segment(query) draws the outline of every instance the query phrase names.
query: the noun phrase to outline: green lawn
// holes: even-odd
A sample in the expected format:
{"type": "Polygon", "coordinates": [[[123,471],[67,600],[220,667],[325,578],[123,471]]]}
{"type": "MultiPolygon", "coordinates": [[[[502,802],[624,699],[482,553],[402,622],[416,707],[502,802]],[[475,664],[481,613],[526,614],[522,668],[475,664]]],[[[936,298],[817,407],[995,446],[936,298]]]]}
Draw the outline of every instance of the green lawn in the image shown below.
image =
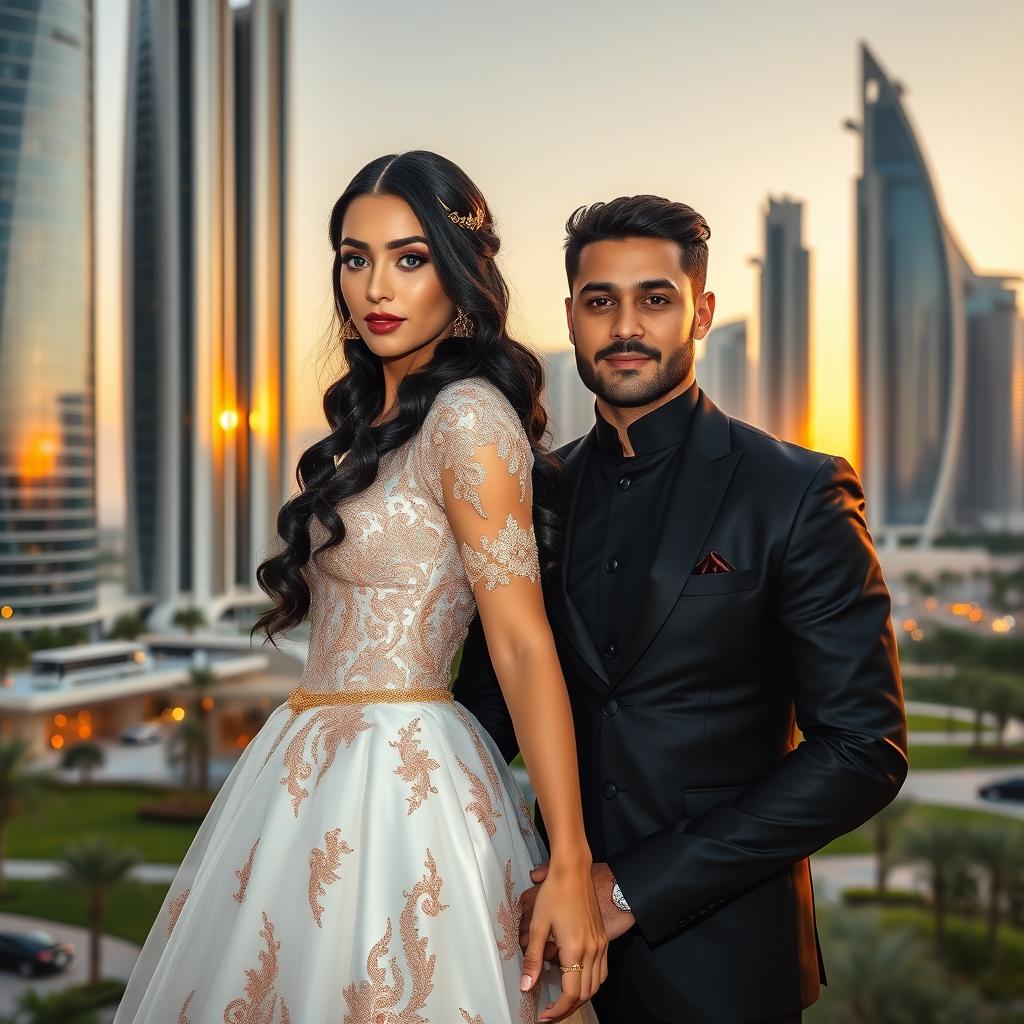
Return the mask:
{"type": "Polygon", "coordinates": [[[1024,766],[1024,745],[1017,745],[998,751],[991,747],[987,747],[977,750],[965,745],[911,746],[909,756],[910,764],[913,769],[943,769],[984,768],[1017,765],[1024,766]]]}
{"type": "Polygon", "coordinates": [[[973,722],[956,719],[950,719],[939,715],[907,714],[908,731],[931,732],[971,732],[973,728],[973,722]]]}
{"type": "MultiPolygon", "coordinates": [[[[8,881],[9,896],[0,902],[0,912],[27,915],[79,926],[86,927],[86,895],[84,891],[65,886],[58,882],[14,879],[8,881]]],[[[167,892],[167,886],[133,882],[111,889],[109,908],[105,932],[141,945],[148,934],[167,892]]]]}
{"type": "Polygon", "coordinates": [[[167,790],[140,786],[97,785],[93,787],[56,786],[31,814],[18,815],[9,821],[7,837],[7,856],[14,859],[54,859],[63,845],[91,834],[101,834],[114,843],[132,847],[139,851],[145,860],[152,863],[180,863],[198,829],[197,825],[146,821],[136,816],[139,806],[167,796],[167,790]]]}
{"type": "MultiPolygon", "coordinates": [[[[995,821],[1018,828],[1024,836],[1024,822],[985,811],[919,804],[914,807],[911,813],[920,820],[941,820],[960,824],[965,828],[995,821]]],[[[853,854],[869,854],[874,852],[871,827],[869,823],[857,830],[835,840],[820,851],[818,855],[853,854]]]]}

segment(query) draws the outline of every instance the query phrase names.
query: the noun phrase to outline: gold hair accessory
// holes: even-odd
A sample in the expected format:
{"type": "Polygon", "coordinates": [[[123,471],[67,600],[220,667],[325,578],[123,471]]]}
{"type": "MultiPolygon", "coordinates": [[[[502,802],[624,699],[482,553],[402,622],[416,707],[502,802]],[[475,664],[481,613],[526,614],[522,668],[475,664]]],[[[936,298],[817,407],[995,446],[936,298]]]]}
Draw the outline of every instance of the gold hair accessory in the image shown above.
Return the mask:
{"type": "Polygon", "coordinates": [[[466,229],[475,231],[480,229],[483,225],[485,220],[485,213],[483,208],[478,206],[472,215],[461,215],[454,212],[437,196],[438,201],[446,211],[450,220],[458,226],[466,229]]]}
{"type": "Polygon", "coordinates": [[[460,307],[456,306],[457,315],[453,322],[450,337],[456,337],[467,338],[475,336],[476,330],[475,320],[460,307]]]}
{"type": "Polygon", "coordinates": [[[343,323],[342,340],[356,340],[362,338],[351,317],[349,317],[343,323]]]}
{"type": "Polygon", "coordinates": [[[580,963],[576,963],[570,966],[560,966],[561,973],[578,972],[582,972],[584,966],[580,963]]]}

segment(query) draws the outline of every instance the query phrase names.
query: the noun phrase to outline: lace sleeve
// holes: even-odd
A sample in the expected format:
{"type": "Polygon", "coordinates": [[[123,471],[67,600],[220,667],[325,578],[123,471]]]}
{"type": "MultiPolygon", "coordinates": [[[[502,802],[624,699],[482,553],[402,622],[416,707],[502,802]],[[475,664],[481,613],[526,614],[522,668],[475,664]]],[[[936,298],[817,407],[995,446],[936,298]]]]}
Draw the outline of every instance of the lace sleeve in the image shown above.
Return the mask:
{"type": "Polygon", "coordinates": [[[505,397],[492,386],[474,382],[464,382],[438,396],[439,407],[431,419],[427,441],[440,499],[459,547],[467,577],[477,594],[511,586],[516,578],[539,584],[538,550],[532,519],[531,474],[534,456],[523,426],[505,397]]]}

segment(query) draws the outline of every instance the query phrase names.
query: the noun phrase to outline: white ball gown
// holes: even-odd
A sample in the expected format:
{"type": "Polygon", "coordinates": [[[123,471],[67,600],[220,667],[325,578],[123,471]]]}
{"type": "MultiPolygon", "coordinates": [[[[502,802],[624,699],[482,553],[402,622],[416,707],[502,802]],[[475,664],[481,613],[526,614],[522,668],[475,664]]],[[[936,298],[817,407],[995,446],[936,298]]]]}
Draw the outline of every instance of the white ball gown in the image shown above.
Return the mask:
{"type": "MultiPolygon", "coordinates": [[[[114,1024],[523,1024],[559,995],[561,974],[550,967],[532,993],[520,994],[519,897],[530,886],[529,871],[548,856],[533,827],[525,800],[492,739],[449,691],[450,664],[475,611],[472,583],[513,593],[509,575],[535,577],[536,539],[488,498],[488,474],[507,492],[510,477],[527,512],[532,454],[520,422],[500,390],[475,377],[442,388],[417,436],[383,457],[373,485],[338,505],[347,537],[303,569],[311,591],[309,656],[298,689],[269,718],[233,767],[180,866],[127,985],[114,1024]],[[444,509],[453,500],[469,502],[478,514],[481,545],[458,544],[444,509]]],[[[315,518],[309,526],[314,549],[328,534],[315,518]]],[[[589,1003],[573,1021],[597,1022],[589,1003]]]]}

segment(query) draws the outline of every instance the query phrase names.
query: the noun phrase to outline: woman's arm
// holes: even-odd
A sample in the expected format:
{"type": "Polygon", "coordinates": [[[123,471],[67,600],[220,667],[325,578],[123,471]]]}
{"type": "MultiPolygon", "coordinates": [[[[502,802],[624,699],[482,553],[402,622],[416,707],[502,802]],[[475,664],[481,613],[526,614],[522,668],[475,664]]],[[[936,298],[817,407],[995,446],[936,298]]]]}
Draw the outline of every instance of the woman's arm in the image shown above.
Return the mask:
{"type": "Polygon", "coordinates": [[[532,452],[522,427],[512,410],[485,391],[483,398],[448,409],[431,436],[439,469],[444,508],[475,595],[488,648],[544,818],[552,850],[546,892],[539,893],[524,970],[533,985],[540,974],[544,944],[552,930],[562,964],[584,963],[584,971],[563,974],[563,992],[550,1019],[571,1011],[592,995],[606,975],[606,939],[591,879],[591,853],[584,833],[573,722],[566,689],[544,608],[532,514],[531,474],[532,452]]]}

